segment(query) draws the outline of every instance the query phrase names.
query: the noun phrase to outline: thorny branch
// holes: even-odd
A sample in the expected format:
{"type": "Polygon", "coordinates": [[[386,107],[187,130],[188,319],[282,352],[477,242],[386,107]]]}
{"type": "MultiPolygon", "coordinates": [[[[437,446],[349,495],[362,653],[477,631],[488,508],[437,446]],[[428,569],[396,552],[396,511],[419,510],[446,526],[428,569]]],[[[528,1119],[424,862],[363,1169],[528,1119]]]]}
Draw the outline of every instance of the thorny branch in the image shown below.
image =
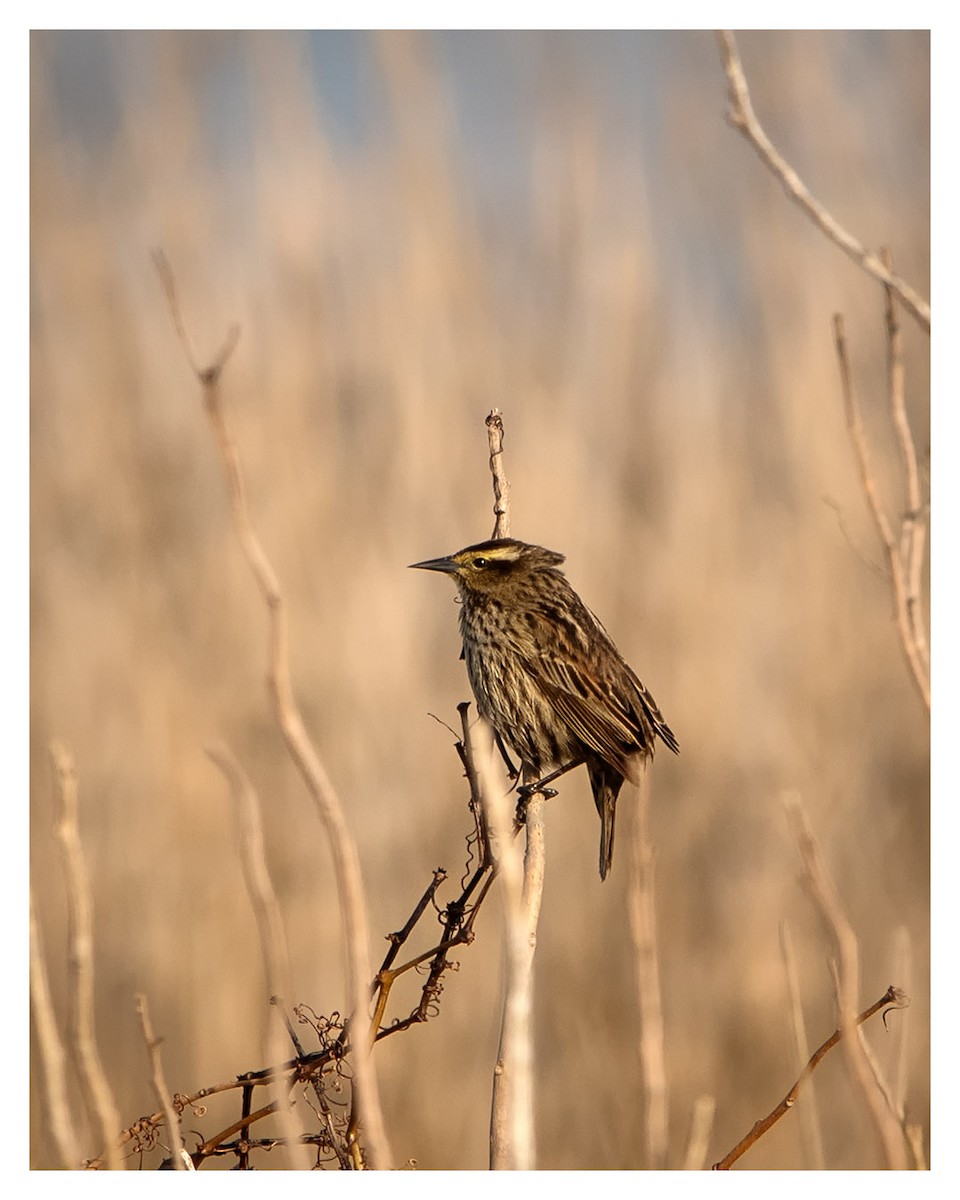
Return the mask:
{"type": "MultiPolygon", "coordinates": [[[[299,1022],[311,1028],[321,1044],[318,1050],[306,1051],[291,1021],[287,1027],[296,1056],[274,1067],[247,1072],[230,1081],[208,1086],[188,1096],[174,1095],[171,1106],[178,1119],[189,1109],[201,1117],[207,1112],[203,1102],[223,1093],[241,1091],[241,1116],[210,1137],[201,1140],[188,1157],[195,1169],[210,1157],[235,1154],[239,1164],[248,1163],[250,1150],[267,1150],[288,1145],[289,1137],[279,1136],[250,1139],[250,1128],[279,1112],[277,1098],[253,1108],[255,1089],[274,1089],[274,1094],[289,1098],[296,1087],[309,1086],[315,1098],[320,1132],[298,1136],[299,1144],[316,1148],[318,1165],[335,1162],[342,1169],[356,1169],[351,1138],[352,1121],[344,1098],[352,1087],[355,1044],[345,1020],[337,1013],[320,1018],[303,1005],[294,1010],[299,1022]]],[[[450,956],[454,948],[472,943],[475,923],[496,874],[480,816],[468,838],[468,865],[457,897],[438,908],[437,895],[448,874],[439,867],[401,928],[387,936],[389,947],[370,989],[375,1012],[371,1035],[375,1042],[430,1019],[437,1014],[446,971],[456,967],[450,956]],[[411,970],[426,970],[417,1005],[406,1015],[384,1023],[393,984],[411,970]],[[423,919],[434,912],[443,932],[429,947],[394,965],[423,919]],[[478,850],[480,856],[471,868],[470,860],[478,850]]],[[[113,1142],[113,1151],[140,1154],[157,1148],[160,1131],[170,1120],[162,1110],[139,1119],[113,1142]]],[[[472,814],[483,812],[475,772],[466,770],[470,755],[463,740],[455,743],[470,788],[469,805],[472,814]]],[[[459,706],[464,740],[468,736],[468,704],[459,706]]],[[[102,1156],[85,1164],[91,1169],[106,1166],[102,1156]]]]}

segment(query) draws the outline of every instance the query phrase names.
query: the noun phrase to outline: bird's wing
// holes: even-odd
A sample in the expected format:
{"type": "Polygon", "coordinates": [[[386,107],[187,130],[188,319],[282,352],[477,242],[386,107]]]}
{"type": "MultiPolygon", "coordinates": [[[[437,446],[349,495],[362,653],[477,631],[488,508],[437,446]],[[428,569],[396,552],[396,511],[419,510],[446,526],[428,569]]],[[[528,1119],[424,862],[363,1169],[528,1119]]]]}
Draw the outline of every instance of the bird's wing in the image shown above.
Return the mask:
{"type": "Polygon", "coordinates": [[[652,736],[635,710],[631,710],[616,692],[605,687],[589,670],[565,658],[543,652],[525,662],[526,669],[546,696],[556,713],[583,743],[599,757],[635,781],[638,767],[633,757],[637,750],[650,747],[652,736]]]}
{"type": "Polygon", "coordinates": [[[678,740],[665,722],[651,694],[620,656],[599,620],[583,606],[610,650],[605,670],[593,670],[589,656],[572,650],[577,638],[537,638],[537,653],[525,657],[526,670],[544,691],[557,713],[584,743],[601,758],[635,782],[637,777],[637,751],[652,753],[654,740],[657,735],[675,752],[679,752],[678,740]],[[564,651],[544,649],[549,645],[565,646],[564,651]]]}

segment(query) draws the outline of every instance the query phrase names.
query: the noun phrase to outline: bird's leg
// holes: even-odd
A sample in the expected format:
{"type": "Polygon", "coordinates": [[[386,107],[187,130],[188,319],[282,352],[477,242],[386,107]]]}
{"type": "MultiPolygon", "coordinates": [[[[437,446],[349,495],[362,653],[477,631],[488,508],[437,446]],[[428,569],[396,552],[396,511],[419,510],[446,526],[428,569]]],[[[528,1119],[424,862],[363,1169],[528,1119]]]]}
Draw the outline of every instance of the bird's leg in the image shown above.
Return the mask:
{"type": "Polygon", "coordinates": [[[557,790],[546,786],[563,775],[581,765],[586,759],[577,758],[561,766],[550,773],[530,783],[521,785],[517,788],[518,798],[515,820],[515,824],[518,828],[525,823],[527,806],[532,795],[541,794],[547,799],[557,796],[557,790]]]}
{"type": "Polygon", "coordinates": [[[515,781],[519,776],[519,769],[515,767],[499,734],[494,730],[494,737],[496,745],[503,759],[510,779],[515,781]]]}

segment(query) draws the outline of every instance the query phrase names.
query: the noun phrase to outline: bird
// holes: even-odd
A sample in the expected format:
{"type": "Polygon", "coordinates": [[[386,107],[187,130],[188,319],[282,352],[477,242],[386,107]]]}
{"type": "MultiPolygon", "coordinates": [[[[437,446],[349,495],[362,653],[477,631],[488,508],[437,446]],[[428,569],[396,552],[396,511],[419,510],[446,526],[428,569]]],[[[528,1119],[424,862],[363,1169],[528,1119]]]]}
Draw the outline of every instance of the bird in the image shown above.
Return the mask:
{"type": "Polygon", "coordinates": [[[527,782],[519,790],[522,797],[537,792],[555,795],[546,785],[581,764],[586,766],[601,825],[598,872],[605,881],[612,864],[617,799],[625,779],[637,784],[641,765],[652,758],[657,738],[677,754],[680,746],[648,689],[624,659],[600,621],[582,601],[559,568],[565,561],[564,554],[508,537],[476,543],[448,556],[411,564],[411,568],[446,573],[458,588],[463,659],[479,712],[491,725],[502,750],[506,742],[520,759],[527,782]]]}

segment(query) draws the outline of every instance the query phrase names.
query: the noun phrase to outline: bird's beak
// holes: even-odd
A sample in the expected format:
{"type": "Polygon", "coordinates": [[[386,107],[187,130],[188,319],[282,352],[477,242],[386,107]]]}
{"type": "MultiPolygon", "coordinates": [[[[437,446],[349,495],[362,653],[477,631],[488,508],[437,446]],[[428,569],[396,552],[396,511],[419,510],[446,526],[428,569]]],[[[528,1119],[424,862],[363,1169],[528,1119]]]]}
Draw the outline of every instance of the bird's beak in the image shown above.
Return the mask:
{"type": "Polygon", "coordinates": [[[437,571],[450,574],[455,574],[459,571],[460,566],[454,558],[447,557],[424,561],[414,564],[410,564],[410,569],[421,569],[437,571]]]}

